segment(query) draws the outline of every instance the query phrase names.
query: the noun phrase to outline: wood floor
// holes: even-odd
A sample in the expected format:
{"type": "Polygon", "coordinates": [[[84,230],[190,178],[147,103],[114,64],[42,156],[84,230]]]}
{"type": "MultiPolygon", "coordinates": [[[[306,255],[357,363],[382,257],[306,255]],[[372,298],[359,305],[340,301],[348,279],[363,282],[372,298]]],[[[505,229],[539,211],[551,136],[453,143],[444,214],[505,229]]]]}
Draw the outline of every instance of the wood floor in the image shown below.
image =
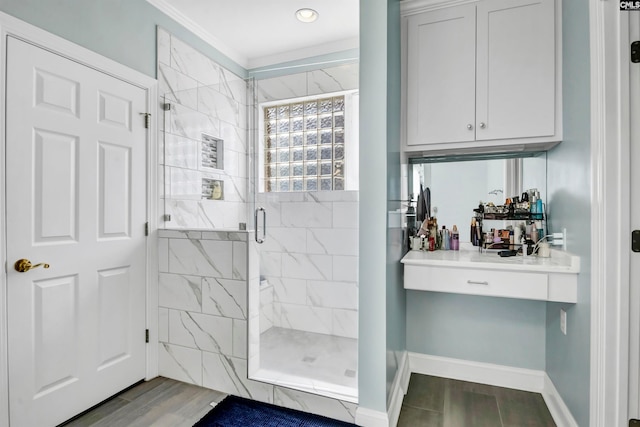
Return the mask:
{"type": "MultiPolygon", "coordinates": [[[[539,427],[556,426],[540,394],[417,374],[412,374],[408,391],[403,402],[398,427],[539,427]]],[[[211,410],[210,403],[222,400],[225,395],[212,390],[160,377],[150,381],[139,384],[66,424],[65,427],[190,427],[211,410]]]]}
{"type": "Polygon", "coordinates": [[[164,427],[191,427],[212,409],[210,402],[218,402],[226,396],[222,393],[196,386],[164,378],[159,377],[150,381],[142,383],[128,390],[79,417],[63,425],[67,427],[147,427],[151,426],[164,427]]]}
{"type": "Polygon", "coordinates": [[[405,396],[397,427],[537,427],[556,426],[543,399],[540,394],[448,379],[412,373],[407,394],[405,396]]]}

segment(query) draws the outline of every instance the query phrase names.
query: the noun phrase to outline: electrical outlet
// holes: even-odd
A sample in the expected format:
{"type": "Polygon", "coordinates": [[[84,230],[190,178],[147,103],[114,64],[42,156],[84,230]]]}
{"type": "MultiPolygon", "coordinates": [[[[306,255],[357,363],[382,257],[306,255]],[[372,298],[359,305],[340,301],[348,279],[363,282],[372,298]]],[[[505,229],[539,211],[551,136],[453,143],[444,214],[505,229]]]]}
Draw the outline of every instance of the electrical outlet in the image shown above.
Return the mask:
{"type": "Polygon", "coordinates": [[[562,232],[560,232],[552,233],[552,235],[551,244],[555,246],[562,246],[562,250],[566,252],[567,233],[567,229],[563,227],[562,232]]]}
{"type": "Polygon", "coordinates": [[[565,335],[567,335],[567,315],[565,310],[564,309],[560,309],[560,326],[561,332],[565,335]]]}

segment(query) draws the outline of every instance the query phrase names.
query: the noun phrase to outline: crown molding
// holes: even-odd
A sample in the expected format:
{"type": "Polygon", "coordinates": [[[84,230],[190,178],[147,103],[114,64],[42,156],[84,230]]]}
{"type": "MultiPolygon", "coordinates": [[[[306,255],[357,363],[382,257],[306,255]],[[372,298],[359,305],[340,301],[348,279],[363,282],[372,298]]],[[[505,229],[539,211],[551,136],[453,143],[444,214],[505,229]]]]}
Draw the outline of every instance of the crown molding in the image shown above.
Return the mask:
{"type": "Polygon", "coordinates": [[[148,0],[146,1],[183,26],[191,32],[232,60],[247,70],[249,61],[248,58],[230,47],[191,19],[186,16],[172,5],[168,0],[148,0]]]}
{"type": "Polygon", "coordinates": [[[400,2],[401,16],[407,16],[438,9],[454,6],[473,3],[477,3],[479,0],[404,0],[400,2]]]}
{"type": "Polygon", "coordinates": [[[277,64],[281,64],[314,57],[346,51],[359,48],[359,36],[354,38],[344,39],[319,45],[306,47],[256,58],[249,58],[247,69],[250,70],[277,64]]]}

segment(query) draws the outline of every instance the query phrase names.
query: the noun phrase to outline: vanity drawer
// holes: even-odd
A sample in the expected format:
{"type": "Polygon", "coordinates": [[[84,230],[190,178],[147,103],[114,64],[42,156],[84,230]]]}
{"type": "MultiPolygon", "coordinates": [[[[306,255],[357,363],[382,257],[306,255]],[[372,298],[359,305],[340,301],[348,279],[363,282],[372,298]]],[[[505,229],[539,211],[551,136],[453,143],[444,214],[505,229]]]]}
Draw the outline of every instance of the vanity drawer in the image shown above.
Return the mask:
{"type": "Polygon", "coordinates": [[[503,271],[425,266],[405,265],[404,276],[404,287],[408,289],[487,296],[539,300],[548,300],[548,274],[542,273],[503,271]]]}

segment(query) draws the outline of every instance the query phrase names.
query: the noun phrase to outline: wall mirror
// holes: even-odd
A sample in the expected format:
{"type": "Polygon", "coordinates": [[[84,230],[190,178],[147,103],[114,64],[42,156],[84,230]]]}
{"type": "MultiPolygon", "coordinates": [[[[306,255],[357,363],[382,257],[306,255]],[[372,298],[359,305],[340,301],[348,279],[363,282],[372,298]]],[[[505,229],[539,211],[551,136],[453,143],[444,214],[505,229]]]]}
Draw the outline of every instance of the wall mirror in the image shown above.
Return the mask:
{"type": "MultiPolygon", "coordinates": [[[[519,157],[500,158],[492,157],[470,157],[416,158],[409,159],[408,188],[414,207],[421,184],[424,190],[429,189],[430,195],[431,215],[437,217],[439,226],[445,226],[450,229],[456,224],[460,232],[461,243],[470,241],[468,230],[474,210],[480,202],[498,205],[504,204],[506,197],[520,196],[523,191],[534,188],[538,190],[544,203],[546,203],[547,185],[546,181],[547,171],[547,159],[546,152],[541,153],[527,153],[519,157]]],[[[408,223],[410,229],[412,224],[408,223]]]]}

